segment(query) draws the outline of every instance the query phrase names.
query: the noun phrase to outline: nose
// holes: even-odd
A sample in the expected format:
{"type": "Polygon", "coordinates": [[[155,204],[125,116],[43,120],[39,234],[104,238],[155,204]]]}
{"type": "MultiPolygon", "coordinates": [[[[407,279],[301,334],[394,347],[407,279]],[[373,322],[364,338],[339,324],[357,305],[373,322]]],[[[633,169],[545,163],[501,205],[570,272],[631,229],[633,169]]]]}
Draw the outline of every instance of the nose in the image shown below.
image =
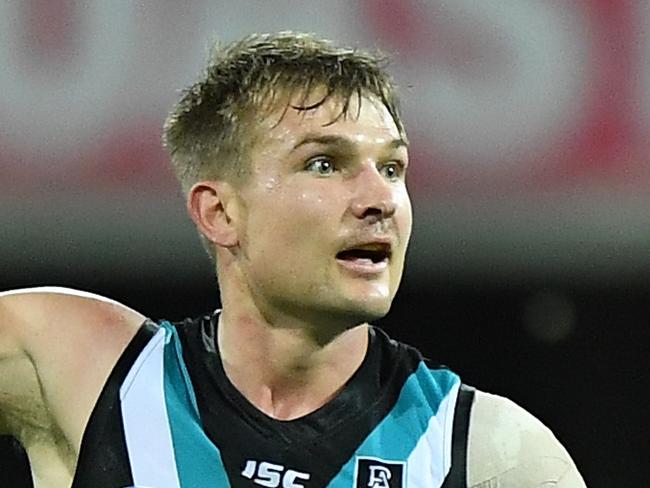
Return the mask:
{"type": "Polygon", "coordinates": [[[353,180],[354,190],[354,194],[351,204],[351,212],[357,218],[363,220],[369,219],[379,221],[392,217],[396,210],[396,198],[394,184],[388,181],[384,176],[380,174],[377,168],[373,164],[365,167],[361,170],[353,180]]]}

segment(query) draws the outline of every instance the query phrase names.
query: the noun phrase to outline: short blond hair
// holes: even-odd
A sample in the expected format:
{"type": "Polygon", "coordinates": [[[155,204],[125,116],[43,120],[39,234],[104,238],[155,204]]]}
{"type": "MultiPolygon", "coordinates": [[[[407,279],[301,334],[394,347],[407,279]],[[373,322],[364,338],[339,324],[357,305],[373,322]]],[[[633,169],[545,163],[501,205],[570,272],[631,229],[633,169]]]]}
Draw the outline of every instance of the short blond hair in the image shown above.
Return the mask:
{"type": "MultiPolygon", "coordinates": [[[[163,142],[170,154],[173,169],[185,195],[196,182],[206,179],[224,179],[236,182],[245,178],[250,167],[248,163],[250,149],[254,143],[256,122],[269,113],[277,94],[287,95],[285,108],[289,107],[289,96],[296,93],[302,93],[304,102],[318,89],[324,89],[324,96],[316,103],[291,106],[299,110],[308,110],[318,107],[332,97],[339,97],[343,103],[339,117],[346,117],[352,96],[373,95],[386,106],[400,133],[404,134],[394,82],[386,70],[386,59],[382,54],[335,46],[331,41],[320,39],[311,34],[288,32],[271,34],[254,34],[228,45],[215,45],[204,73],[197,82],[185,89],[164,123],[163,142]]],[[[206,245],[209,254],[214,259],[213,249],[206,245]]]]}

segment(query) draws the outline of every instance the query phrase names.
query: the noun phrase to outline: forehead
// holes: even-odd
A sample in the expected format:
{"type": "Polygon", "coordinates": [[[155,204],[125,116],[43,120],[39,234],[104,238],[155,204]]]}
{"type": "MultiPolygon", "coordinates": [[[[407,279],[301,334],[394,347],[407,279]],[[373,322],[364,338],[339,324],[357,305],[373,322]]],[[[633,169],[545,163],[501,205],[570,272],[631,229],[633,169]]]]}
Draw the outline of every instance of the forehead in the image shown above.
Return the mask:
{"type": "Polygon", "coordinates": [[[286,98],[288,105],[285,103],[270,112],[259,123],[260,133],[256,146],[261,150],[285,146],[293,147],[308,135],[312,137],[316,135],[335,135],[342,136],[357,144],[384,144],[402,137],[391,115],[385,105],[374,96],[358,96],[353,93],[346,111],[342,114],[346,100],[336,96],[328,97],[323,103],[312,109],[304,110],[297,107],[308,107],[317,103],[323,99],[323,92],[318,91],[305,98],[301,93],[286,98]]]}

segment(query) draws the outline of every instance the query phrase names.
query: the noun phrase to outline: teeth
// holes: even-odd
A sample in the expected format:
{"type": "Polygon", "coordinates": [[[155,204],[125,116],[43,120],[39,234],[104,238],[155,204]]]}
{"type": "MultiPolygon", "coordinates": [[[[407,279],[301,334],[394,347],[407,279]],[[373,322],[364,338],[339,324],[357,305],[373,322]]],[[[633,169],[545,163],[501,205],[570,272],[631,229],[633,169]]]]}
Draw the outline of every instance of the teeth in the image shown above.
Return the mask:
{"type": "Polygon", "coordinates": [[[381,262],[386,259],[387,255],[381,251],[373,251],[366,249],[351,249],[353,250],[343,251],[337,254],[338,259],[359,261],[361,260],[370,261],[374,263],[381,262]]]}

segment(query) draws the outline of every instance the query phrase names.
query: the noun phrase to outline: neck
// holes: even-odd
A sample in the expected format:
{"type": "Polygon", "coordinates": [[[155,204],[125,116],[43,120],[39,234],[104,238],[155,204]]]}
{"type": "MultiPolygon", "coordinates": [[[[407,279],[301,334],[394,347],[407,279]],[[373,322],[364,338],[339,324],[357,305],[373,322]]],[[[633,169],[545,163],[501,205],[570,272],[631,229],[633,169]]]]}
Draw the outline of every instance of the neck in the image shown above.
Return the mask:
{"type": "Polygon", "coordinates": [[[368,343],[368,326],[364,324],[327,336],[327,340],[307,324],[297,324],[295,320],[290,320],[284,325],[279,321],[270,324],[258,313],[233,313],[224,307],[218,326],[218,345],[226,374],[235,387],[256,407],[266,414],[277,419],[288,420],[303,416],[321,407],[336,395],[359,367],[365,356],[368,343]]]}

